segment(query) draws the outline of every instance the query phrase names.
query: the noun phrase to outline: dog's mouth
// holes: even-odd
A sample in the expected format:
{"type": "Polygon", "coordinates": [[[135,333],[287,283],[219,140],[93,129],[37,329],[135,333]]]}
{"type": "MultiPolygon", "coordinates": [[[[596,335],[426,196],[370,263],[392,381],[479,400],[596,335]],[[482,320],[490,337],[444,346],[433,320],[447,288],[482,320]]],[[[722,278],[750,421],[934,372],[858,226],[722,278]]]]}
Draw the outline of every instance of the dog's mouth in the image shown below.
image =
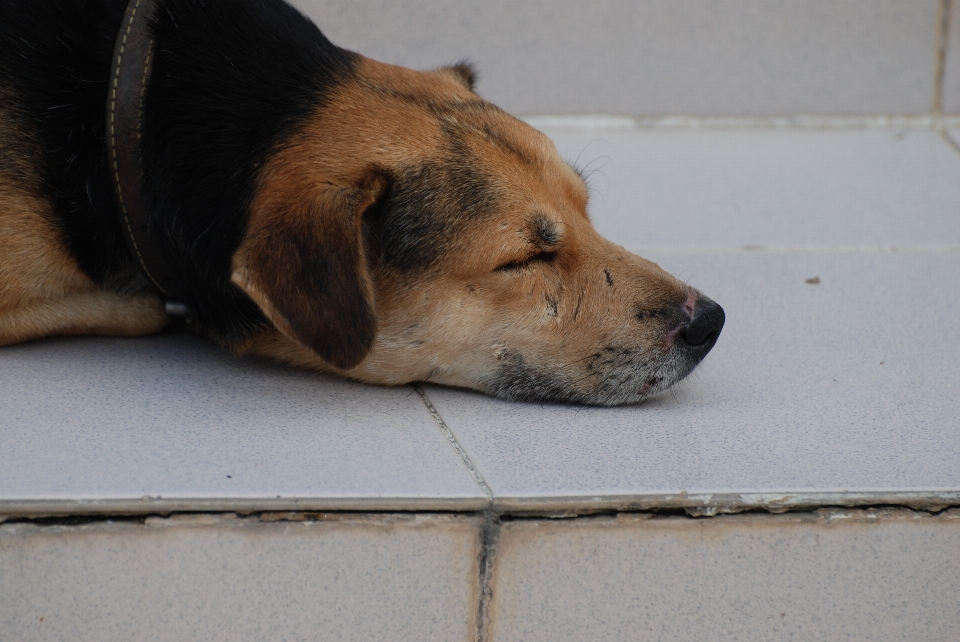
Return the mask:
{"type": "Polygon", "coordinates": [[[638,392],[639,396],[644,396],[648,395],[651,390],[659,383],[659,378],[655,376],[641,386],[638,392]]]}
{"type": "Polygon", "coordinates": [[[658,344],[653,346],[608,346],[576,360],[571,359],[572,364],[555,366],[535,365],[533,358],[527,359],[519,351],[505,351],[495,372],[486,385],[486,391],[495,396],[511,400],[574,403],[609,406],[637,403],[663,392],[690,374],[716,344],[725,321],[724,309],[708,298],[694,294],[687,299],[673,327],[663,335],[658,344]]]}

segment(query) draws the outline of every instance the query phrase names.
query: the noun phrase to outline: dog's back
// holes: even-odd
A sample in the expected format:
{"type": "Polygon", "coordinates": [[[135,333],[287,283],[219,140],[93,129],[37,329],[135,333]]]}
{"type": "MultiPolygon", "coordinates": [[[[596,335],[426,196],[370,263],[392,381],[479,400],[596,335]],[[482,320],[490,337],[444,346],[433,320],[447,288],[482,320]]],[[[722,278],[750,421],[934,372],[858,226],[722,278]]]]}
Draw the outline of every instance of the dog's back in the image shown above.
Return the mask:
{"type": "MultiPolygon", "coordinates": [[[[127,4],[126,0],[13,0],[0,4],[0,232],[15,243],[0,254],[0,344],[46,335],[80,333],[135,334],[155,330],[167,320],[154,293],[127,248],[114,197],[106,140],[105,114],[113,49],[127,4]],[[62,302],[76,295],[104,298],[104,313],[87,314],[103,306],[62,302]],[[122,313],[133,296],[139,313],[122,313]],[[40,317],[34,303],[54,310],[40,317]]],[[[178,288],[207,332],[230,344],[266,322],[258,309],[229,282],[230,256],[242,236],[259,166],[287,129],[319,104],[327,78],[351,56],[327,41],[316,27],[283,0],[199,3],[192,1],[164,0],[150,27],[157,45],[143,112],[144,133],[140,148],[147,211],[180,281],[178,288]]]]}

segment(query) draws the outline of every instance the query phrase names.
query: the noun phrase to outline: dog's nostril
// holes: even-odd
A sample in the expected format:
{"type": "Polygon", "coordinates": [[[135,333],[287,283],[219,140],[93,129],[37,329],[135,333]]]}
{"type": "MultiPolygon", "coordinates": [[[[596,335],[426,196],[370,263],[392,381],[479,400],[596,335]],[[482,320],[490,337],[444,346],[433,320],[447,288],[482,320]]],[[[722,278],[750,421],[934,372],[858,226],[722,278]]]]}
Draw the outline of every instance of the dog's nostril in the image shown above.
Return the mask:
{"type": "Polygon", "coordinates": [[[694,313],[693,321],[679,333],[684,342],[694,347],[712,347],[716,341],[723,327],[725,320],[725,314],[721,306],[703,296],[697,303],[694,313]]]}

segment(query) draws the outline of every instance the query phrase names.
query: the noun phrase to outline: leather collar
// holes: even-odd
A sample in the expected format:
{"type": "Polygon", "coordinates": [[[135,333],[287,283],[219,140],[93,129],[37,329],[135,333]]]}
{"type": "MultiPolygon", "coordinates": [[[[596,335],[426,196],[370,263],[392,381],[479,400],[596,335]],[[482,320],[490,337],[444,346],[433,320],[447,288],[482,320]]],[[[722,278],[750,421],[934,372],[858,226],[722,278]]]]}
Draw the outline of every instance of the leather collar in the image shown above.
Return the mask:
{"type": "Polygon", "coordinates": [[[131,255],[136,258],[143,273],[166,297],[176,297],[178,293],[158,242],[150,233],[149,219],[141,198],[142,169],[140,159],[140,139],[144,96],[149,78],[154,44],[149,29],[149,24],[157,4],[158,0],[130,0],[116,40],[110,74],[106,110],[106,136],[111,175],[120,223],[131,255]]]}

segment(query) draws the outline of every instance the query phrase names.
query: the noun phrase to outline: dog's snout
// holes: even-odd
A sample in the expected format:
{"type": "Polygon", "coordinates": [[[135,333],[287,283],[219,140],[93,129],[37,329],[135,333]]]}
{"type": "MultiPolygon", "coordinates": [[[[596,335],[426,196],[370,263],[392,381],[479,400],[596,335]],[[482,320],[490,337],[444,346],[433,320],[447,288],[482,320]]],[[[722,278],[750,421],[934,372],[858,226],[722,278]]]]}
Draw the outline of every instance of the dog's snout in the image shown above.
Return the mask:
{"type": "Polygon", "coordinates": [[[705,355],[715,344],[725,322],[725,313],[721,306],[706,297],[701,296],[697,302],[693,313],[691,322],[679,332],[681,339],[689,346],[705,355]]]}

